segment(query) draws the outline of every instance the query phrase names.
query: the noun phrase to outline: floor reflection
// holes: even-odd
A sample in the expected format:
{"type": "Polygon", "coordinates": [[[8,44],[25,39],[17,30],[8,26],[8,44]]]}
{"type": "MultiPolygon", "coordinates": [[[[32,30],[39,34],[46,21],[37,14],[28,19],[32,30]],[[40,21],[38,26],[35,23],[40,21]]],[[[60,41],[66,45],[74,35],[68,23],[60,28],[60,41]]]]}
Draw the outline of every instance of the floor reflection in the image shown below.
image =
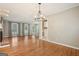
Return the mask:
{"type": "Polygon", "coordinates": [[[31,38],[30,40],[28,36],[24,36],[26,37],[18,37],[20,38],[16,37],[12,37],[12,41],[11,46],[13,50],[17,50],[17,48],[19,52],[20,51],[23,49],[23,50],[26,49],[24,50],[36,49],[37,47],[40,48],[40,45],[43,43],[38,39],[37,39],[33,36],[32,40],[31,38]]]}
{"type": "Polygon", "coordinates": [[[12,37],[12,46],[11,44],[12,48],[16,48],[18,45],[18,37],[12,37]]]}
{"type": "Polygon", "coordinates": [[[4,37],[1,43],[0,41],[0,48],[10,47],[10,43],[8,38],[5,39],[4,37]]]}
{"type": "Polygon", "coordinates": [[[29,44],[28,36],[25,36],[24,39],[24,44],[27,48],[29,44]]]}
{"type": "Polygon", "coordinates": [[[35,36],[32,36],[32,42],[34,45],[35,41],[36,43],[35,36]]]}

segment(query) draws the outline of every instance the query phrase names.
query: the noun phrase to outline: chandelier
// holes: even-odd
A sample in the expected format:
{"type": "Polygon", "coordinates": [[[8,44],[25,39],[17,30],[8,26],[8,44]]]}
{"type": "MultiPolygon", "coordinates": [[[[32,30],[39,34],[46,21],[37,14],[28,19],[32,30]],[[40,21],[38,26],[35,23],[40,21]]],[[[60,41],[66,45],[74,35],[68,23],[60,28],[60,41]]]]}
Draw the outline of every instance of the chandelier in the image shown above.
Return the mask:
{"type": "Polygon", "coordinates": [[[0,9],[0,16],[5,17],[3,16],[8,16],[9,12],[9,10],[5,9],[0,9]]]}
{"type": "Polygon", "coordinates": [[[41,3],[38,3],[38,12],[36,16],[35,15],[35,20],[41,19],[45,19],[45,16],[42,14],[41,9],[41,3]]]}
{"type": "MultiPolygon", "coordinates": [[[[43,39],[44,37],[44,32],[46,31],[44,31],[46,27],[45,26],[46,21],[47,23],[46,17],[42,14],[41,9],[41,3],[38,3],[38,12],[33,21],[33,26],[35,24],[39,26],[37,26],[38,30],[37,28],[38,32],[39,33],[35,35],[39,37],[39,39],[43,39]]],[[[34,36],[35,34],[36,31],[34,31],[34,36]]],[[[34,30],[37,30],[35,28],[34,28],[34,30]]]]}

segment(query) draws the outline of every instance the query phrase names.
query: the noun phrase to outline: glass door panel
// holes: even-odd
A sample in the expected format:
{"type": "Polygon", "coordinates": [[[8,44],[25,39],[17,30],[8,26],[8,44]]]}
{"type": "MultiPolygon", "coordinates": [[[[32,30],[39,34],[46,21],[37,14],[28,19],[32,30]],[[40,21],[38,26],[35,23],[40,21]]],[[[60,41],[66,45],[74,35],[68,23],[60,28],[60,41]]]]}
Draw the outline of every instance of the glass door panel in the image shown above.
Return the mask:
{"type": "Polygon", "coordinates": [[[28,24],[24,24],[24,35],[28,35],[28,24]]]}
{"type": "Polygon", "coordinates": [[[39,24],[34,24],[34,34],[37,39],[39,36],[39,24]]]}
{"type": "Polygon", "coordinates": [[[18,23],[11,23],[11,28],[12,36],[18,36],[19,33],[18,28],[18,23]]]}

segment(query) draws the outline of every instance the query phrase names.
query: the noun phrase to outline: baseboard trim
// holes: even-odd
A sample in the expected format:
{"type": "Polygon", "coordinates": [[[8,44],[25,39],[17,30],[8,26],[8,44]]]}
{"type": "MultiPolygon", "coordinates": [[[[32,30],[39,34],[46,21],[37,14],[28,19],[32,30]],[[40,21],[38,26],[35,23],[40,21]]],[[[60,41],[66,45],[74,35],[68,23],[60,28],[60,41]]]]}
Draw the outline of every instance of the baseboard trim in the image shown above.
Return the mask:
{"type": "Polygon", "coordinates": [[[10,44],[6,45],[0,46],[0,48],[10,47],[10,44]]]}
{"type": "Polygon", "coordinates": [[[60,45],[70,48],[79,50],[79,48],[78,47],[72,46],[65,44],[59,43],[54,41],[46,40],[45,41],[51,42],[49,43],[54,43],[60,45]]]}

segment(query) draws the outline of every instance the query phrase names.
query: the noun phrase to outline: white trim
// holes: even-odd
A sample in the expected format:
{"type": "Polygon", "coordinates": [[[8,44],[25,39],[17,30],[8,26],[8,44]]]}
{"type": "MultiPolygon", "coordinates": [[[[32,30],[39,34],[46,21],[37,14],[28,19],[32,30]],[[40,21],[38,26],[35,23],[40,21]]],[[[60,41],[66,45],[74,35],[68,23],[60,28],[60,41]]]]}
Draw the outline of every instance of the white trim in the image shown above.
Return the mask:
{"type": "Polygon", "coordinates": [[[79,50],[79,48],[74,46],[71,46],[66,44],[55,42],[56,41],[45,40],[46,41],[53,43],[60,45],[71,48],[79,50]]]}
{"type": "Polygon", "coordinates": [[[1,48],[9,47],[11,45],[10,44],[1,46],[0,47],[1,48]]]}

